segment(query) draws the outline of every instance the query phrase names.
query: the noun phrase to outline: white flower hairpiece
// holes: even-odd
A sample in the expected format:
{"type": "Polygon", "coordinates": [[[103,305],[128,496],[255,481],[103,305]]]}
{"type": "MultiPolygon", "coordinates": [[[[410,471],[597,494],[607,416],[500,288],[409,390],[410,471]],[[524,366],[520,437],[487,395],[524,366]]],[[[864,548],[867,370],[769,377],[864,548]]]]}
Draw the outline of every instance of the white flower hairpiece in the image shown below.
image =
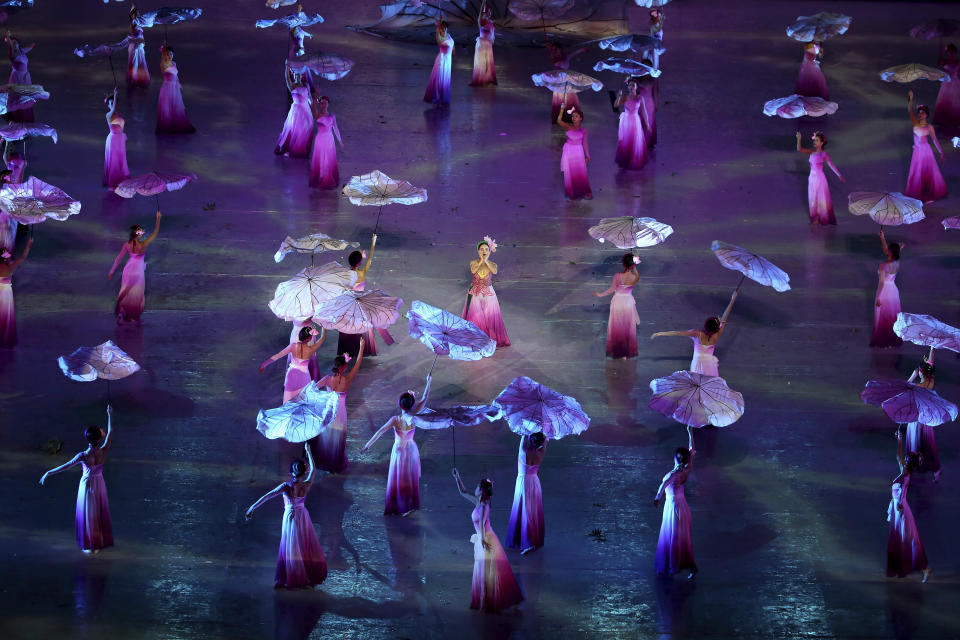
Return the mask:
{"type": "Polygon", "coordinates": [[[346,363],[349,363],[352,359],[349,353],[343,353],[341,355],[346,363]]]}
{"type": "Polygon", "coordinates": [[[495,253],[497,249],[497,245],[496,241],[486,234],[482,239],[486,242],[490,249],[491,253],[495,253]]]}
{"type": "Polygon", "coordinates": [[[640,257],[634,254],[633,259],[634,264],[639,264],[641,261],[640,257]]]}

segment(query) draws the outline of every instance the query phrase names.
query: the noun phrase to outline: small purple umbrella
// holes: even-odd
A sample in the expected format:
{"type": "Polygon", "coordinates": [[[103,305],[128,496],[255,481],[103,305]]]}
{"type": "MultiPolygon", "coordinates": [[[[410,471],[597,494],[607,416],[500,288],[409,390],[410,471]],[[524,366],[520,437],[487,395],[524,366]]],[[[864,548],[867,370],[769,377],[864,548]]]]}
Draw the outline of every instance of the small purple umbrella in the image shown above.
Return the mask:
{"type": "Polygon", "coordinates": [[[521,436],[541,432],[549,439],[559,439],[568,435],[578,435],[589,427],[590,419],[576,399],[561,394],[525,376],[515,378],[498,396],[492,403],[501,409],[511,431],[521,436]]]}
{"type": "Polygon", "coordinates": [[[861,399],[865,403],[881,407],[892,420],[899,424],[914,422],[933,427],[957,419],[958,410],[956,405],[941,397],[933,390],[900,380],[870,380],[861,394],[861,399]]]}
{"type": "Polygon", "coordinates": [[[678,371],[666,377],[653,379],[650,383],[650,388],[654,394],[648,406],[686,426],[697,428],[709,425],[720,427],[728,426],[738,420],[744,412],[744,403],[742,394],[730,389],[723,378],[687,371],[678,371]]]}
{"type": "Polygon", "coordinates": [[[156,203],[159,210],[159,194],[168,191],[181,190],[188,182],[198,180],[195,174],[185,174],[152,172],[144,175],[132,177],[122,181],[114,188],[114,192],[124,198],[132,198],[136,195],[148,196],[152,195],[156,197],[156,203]]]}

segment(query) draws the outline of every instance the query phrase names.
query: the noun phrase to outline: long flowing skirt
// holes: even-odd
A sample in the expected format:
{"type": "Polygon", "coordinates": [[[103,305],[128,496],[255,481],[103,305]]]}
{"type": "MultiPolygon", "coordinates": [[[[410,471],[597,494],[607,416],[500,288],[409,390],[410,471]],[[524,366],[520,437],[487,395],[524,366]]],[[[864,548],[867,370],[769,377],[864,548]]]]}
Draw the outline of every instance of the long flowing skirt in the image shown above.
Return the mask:
{"type": "Polygon", "coordinates": [[[709,353],[698,351],[695,348],[689,371],[706,375],[718,376],[718,366],[719,362],[717,357],[709,353]]]}
{"type": "Polygon", "coordinates": [[[130,177],[126,154],[126,142],[127,136],[123,133],[110,132],[107,137],[105,145],[103,180],[103,186],[113,189],[122,181],[130,177]]]}
{"type": "Polygon", "coordinates": [[[112,526],[109,509],[106,486],[102,475],[84,473],[80,481],[77,497],[75,516],[76,542],[81,549],[92,551],[113,546],[112,526]]]}
{"type": "Polygon", "coordinates": [[[902,511],[897,509],[895,501],[891,501],[888,513],[888,519],[890,524],[887,553],[887,576],[905,577],[915,571],[922,571],[928,567],[927,558],[909,504],[903,499],[902,506],[902,511]]]}
{"type": "Polygon", "coordinates": [[[625,169],[642,169],[647,160],[648,149],[641,120],[639,115],[624,111],[620,116],[618,134],[618,141],[615,156],[615,161],[618,166],[625,169]]]}
{"type": "Polygon", "coordinates": [[[301,505],[287,504],[284,509],[281,538],[279,547],[275,581],[275,587],[289,589],[310,587],[322,583],[327,575],[327,564],[317,534],[307,510],[301,505]]]}
{"type": "Polygon", "coordinates": [[[421,466],[418,448],[415,442],[411,440],[395,440],[392,450],[386,488],[384,515],[401,515],[410,511],[420,508],[420,496],[419,483],[421,472],[421,466]]]}
{"type": "Polygon", "coordinates": [[[833,209],[831,196],[826,176],[822,168],[818,169],[811,168],[808,180],[808,197],[810,221],[824,225],[836,225],[836,220],[833,209]]]}
{"type": "Polygon", "coordinates": [[[128,47],[128,65],[126,74],[127,84],[131,86],[139,86],[144,87],[149,86],[150,80],[150,76],[146,62],[145,49],[143,44],[130,44],[128,47]]]}
{"type": "Polygon", "coordinates": [[[918,454],[920,458],[919,471],[924,472],[937,472],[941,470],[941,464],[939,459],[933,427],[915,422],[910,422],[907,427],[906,436],[906,444],[908,452],[918,454]]]}
{"type": "Polygon", "coordinates": [[[645,89],[640,93],[640,97],[644,102],[644,108],[640,112],[641,121],[644,131],[647,146],[652,147],[656,145],[657,141],[656,102],[653,95],[653,88],[645,89]]]}
{"type": "Polygon", "coordinates": [[[508,525],[507,542],[509,547],[522,549],[542,547],[544,545],[545,527],[542,503],[542,490],[540,481],[535,472],[531,474],[519,474],[516,481],[514,497],[508,525]]]}
{"type": "Polygon", "coordinates": [[[119,321],[139,321],[145,306],[145,260],[142,254],[135,254],[130,256],[125,265],[122,273],[121,286],[115,307],[115,314],[119,321]]]}
{"type": "Polygon", "coordinates": [[[309,185],[314,188],[329,189],[337,189],[339,182],[339,175],[337,157],[334,136],[330,128],[324,127],[318,130],[314,140],[309,172],[309,185]]]}
{"type": "Polygon", "coordinates": [[[495,613],[523,602],[524,596],[510,566],[509,561],[498,538],[492,530],[488,530],[486,535],[490,550],[484,549],[478,535],[474,533],[474,564],[471,594],[471,609],[480,609],[487,612],[495,613]]]}
{"type": "Polygon", "coordinates": [[[475,295],[468,298],[461,316],[473,323],[492,339],[496,340],[498,348],[503,347],[509,347],[511,344],[504,325],[498,300],[496,293],[487,296],[483,295],[475,295]]]}
{"type": "Polygon", "coordinates": [[[827,101],[829,96],[825,77],[820,67],[816,62],[805,60],[801,65],[795,88],[795,93],[802,96],[813,97],[820,97],[827,101]]]}
{"type": "Polygon", "coordinates": [[[189,122],[182,96],[182,87],[176,76],[170,77],[165,74],[164,80],[159,93],[156,133],[195,133],[197,129],[189,122]]]}
{"type": "Polygon", "coordinates": [[[0,247],[6,248],[12,252],[14,247],[18,224],[16,220],[9,216],[7,212],[0,208],[0,247]]]}
{"type": "Polygon", "coordinates": [[[564,185],[566,197],[573,200],[593,197],[588,177],[584,149],[581,144],[566,142],[563,147],[561,159],[561,170],[564,176],[564,185]]]}
{"type": "Polygon", "coordinates": [[[947,194],[947,188],[939,167],[934,156],[932,147],[927,141],[914,145],[907,183],[904,194],[910,197],[918,199],[924,202],[928,202],[944,198],[947,194]]]}
{"type": "Polygon", "coordinates": [[[275,148],[275,154],[287,154],[292,157],[309,157],[310,145],[313,134],[314,120],[307,105],[301,103],[293,102],[289,110],[275,148]]]}
{"type": "Polygon", "coordinates": [[[333,473],[340,473],[346,470],[348,466],[345,448],[348,419],[345,402],[346,398],[345,394],[340,394],[338,410],[334,421],[318,437],[316,463],[317,468],[333,473]]]}
{"type": "Polygon", "coordinates": [[[16,345],[17,341],[17,336],[15,318],[14,298],[11,284],[5,283],[0,283],[0,347],[12,347],[16,345]]]}
{"type": "Polygon", "coordinates": [[[656,551],[655,562],[656,573],[662,575],[671,575],[685,569],[696,571],[696,565],[693,552],[691,530],[691,513],[684,496],[675,496],[667,493],[664,508],[661,527],[656,551]]]}
{"type": "Polygon", "coordinates": [[[879,298],[880,306],[874,306],[874,320],[873,331],[870,346],[883,347],[898,346],[902,344],[902,339],[894,333],[893,326],[901,309],[898,287],[892,282],[886,282],[883,286],[879,298]]]}
{"type": "MultiPolygon", "coordinates": [[[[7,116],[10,121],[15,122],[30,123],[34,122],[33,105],[36,101],[27,101],[31,106],[27,108],[11,110],[7,112],[7,116]]],[[[12,69],[8,80],[8,84],[30,85],[32,82],[29,71],[25,69],[22,70],[12,69]]]]}
{"type": "Polygon", "coordinates": [[[577,93],[569,93],[565,94],[558,92],[552,93],[551,112],[551,122],[555,123],[561,111],[561,106],[565,105],[564,109],[570,109],[574,107],[580,110],[580,102],[577,93]]]}
{"type": "Polygon", "coordinates": [[[430,76],[423,100],[424,102],[445,105],[450,104],[451,88],[451,76],[452,54],[438,53],[430,76]]]}
{"type": "Polygon", "coordinates": [[[952,77],[950,82],[941,82],[932,121],[934,124],[950,128],[954,128],[960,125],[960,82],[957,81],[956,77],[952,77]]]}
{"type": "Polygon", "coordinates": [[[493,44],[490,40],[484,38],[478,37],[476,43],[473,66],[473,72],[471,86],[479,86],[494,85],[498,84],[494,65],[493,44]]]}
{"type": "Polygon", "coordinates": [[[634,357],[638,356],[637,327],[640,319],[637,312],[635,300],[631,293],[614,293],[610,305],[607,333],[606,350],[606,356],[614,358],[621,358],[634,357]]]}

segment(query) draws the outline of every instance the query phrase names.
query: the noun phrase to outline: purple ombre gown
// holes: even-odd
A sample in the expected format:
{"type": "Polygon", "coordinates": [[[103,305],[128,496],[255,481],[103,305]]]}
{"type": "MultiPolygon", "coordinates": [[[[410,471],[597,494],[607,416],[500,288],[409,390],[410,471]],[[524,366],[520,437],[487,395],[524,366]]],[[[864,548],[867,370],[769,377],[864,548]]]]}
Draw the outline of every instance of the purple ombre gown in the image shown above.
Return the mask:
{"type": "Polygon", "coordinates": [[[159,93],[156,132],[161,133],[187,134],[196,132],[195,127],[189,122],[182,96],[182,88],[178,78],[178,67],[172,60],[163,72],[163,82],[159,93]]]}
{"type": "Polygon", "coordinates": [[[317,127],[312,150],[309,172],[309,185],[314,188],[327,189],[336,189],[339,184],[339,175],[336,148],[336,141],[340,141],[341,139],[335,116],[329,113],[316,118],[317,127]]]}
{"type": "Polygon", "coordinates": [[[498,85],[494,64],[493,44],[495,37],[495,28],[492,21],[486,20],[479,25],[479,35],[476,40],[472,80],[469,86],[477,86],[498,85]]]}
{"type": "MultiPolygon", "coordinates": [[[[347,469],[348,465],[345,447],[346,443],[346,431],[348,424],[348,416],[345,402],[346,398],[346,392],[337,392],[339,397],[337,413],[334,419],[318,437],[317,442],[317,453],[315,460],[317,468],[333,473],[341,473],[347,469]]],[[[331,376],[326,376],[317,383],[318,387],[325,387],[327,391],[334,391],[329,385],[331,376]]]]}
{"type": "Polygon", "coordinates": [[[910,476],[903,476],[900,480],[891,484],[891,499],[888,509],[888,521],[890,525],[887,549],[887,577],[905,577],[915,571],[922,571],[928,567],[926,556],[907,497],[910,480],[910,476]]]}
{"type": "Polygon", "coordinates": [[[907,426],[905,444],[908,453],[917,453],[920,459],[919,471],[938,473],[941,469],[941,464],[939,459],[936,441],[933,427],[916,422],[910,422],[907,426]]]}
{"type": "Polygon", "coordinates": [[[7,348],[15,346],[17,341],[14,300],[12,286],[12,276],[0,277],[0,348],[7,348]]]}
{"type": "Polygon", "coordinates": [[[837,169],[826,151],[812,152],[809,156],[810,173],[808,179],[808,191],[809,213],[811,223],[818,223],[824,225],[836,225],[836,219],[833,209],[829,186],[823,166],[826,162],[836,173],[837,169]]]}
{"type": "Polygon", "coordinates": [[[617,147],[615,157],[615,161],[618,166],[625,169],[642,169],[647,160],[648,149],[639,110],[645,108],[643,100],[639,96],[634,98],[627,98],[623,103],[624,111],[620,114],[617,147]]]}
{"type": "Polygon", "coordinates": [[[112,528],[106,486],[102,475],[103,463],[95,464],[94,457],[88,454],[81,454],[82,473],[78,490],[75,515],[76,539],[78,546],[84,551],[95,551],[113,545],[112,528]]]}
{"type": "Polygon", "coordinates": [[[652,147],[656,145],[657,141],[657,125],[656,121],[657,99],[657,80],[644,75],[644,77],[638,80],[639,87],[638,96],[643,102],[643,108],[639,110],[644,132],[647,146],[652,147]]]}
{"type": "MultiPolygon", "coordinates": [[[[130,254],[122,272],[121,286],[115,307],[115,313],[119,322],[130,321],[139,321],[145,306],[145,254],[130,254]]],[[[128,242],[126,246],[126,251],[130,251],[128,242]]]]}
{"type": "Polygon", "coordinates": [[[280,135],[275,148],[275,154],[293,157],[308,157],[314,129],[314,120],[310,108],[310,102],[311,98],[309,88],[305,86],[297,86],[291,92],[292,101],[280,135]]]}
{"type": "MultiPolygon", "coordinates": [[[[4,210],[0,207],[0,247],[6,248],[12,252],[14,248],[15,240],[18,226],[18,222],[13,218],[4,210]]],[[[18,153],[13,153],[5,160],[6,168],[11,172],[8,177],[8,182],[11,184],[23,183],[26,162],[18,153]]]]}
{"type": "Polygon", "coordinates": [[[518,456],[518,471],[513,502],[510,515],[506,540],[509,547],[522,549],[539,548],[544,545],[545,528],[542,503],[542,488],[537,474],[545,453],[545,444],[539,448],[533,447],[528,436],[524,436],[521,440],[518,456]]]}
{"type": "Polygon", "coordinates": [[[715,345],[705,345],[701,343],[698,335],[694,335],[690,337],[693,341],[694,351],[689,371],[705,375],[718,376],[718,359],[714,354],[715,345]]]}
{"type": "Polygon", "coordinates": [[[498,347],[510,347],[510,342],[503,321],[497,296],[492,286],[492,273],[488,272],[485,277],[480,277],[478,273],[473,273],[473,281],[461,316],[473,323],[492,339],[496,340],[498,347]]]}
{"type": "Polygon", "coordinates": [[[585,198],[589,199],[593,197],[588,178],[587,172],[586,157],[589,153],[588,138],[587,130],[582,127],[578,129],[567,129],[566,134],[566,141],[563,147],[561,159],[561,170],[564,176],[565,197],[574,200],[585,198]]]}
{"type": "Polygon", "coordinates": [[[103,186],[113,189],[122,181],[130,177],[126,156],[126,142],[127,138],[124,132],[125,121],[121,116],[116,115],[110,120],[108,137],[106,138],[105,149],[103,179],[103,186]]]}
{"type": "Polygon", "coordinates": [[[438,43],[439,51],[436,58],[423,99],[424,102],[442,105],[450,104],[451,88],[452,53],[454,48],[454,41],[450,35],[446,34],[446,38],[438,43]]]}
{"type": "MultiPolygon", "coordinates": [[[[33,83],[28,69],[28,59],[26,53],[22,51],[10,61],[12,66],[8,81],[8,84],[14,84],[29,85],[33,83]]],[[[33,108],[32,107],[8,111],[7,115],[10,120],[14,122],[23,122],[25,123],[34,122],[33,108]]]]}
{"type": "MultiPolygon", "coordinates": [[[[307,369],[311,379],[319,381],[322,377],[320,371],[316,351],[309,357],[307,369]]],[[[299,321],[293,321],[289,342],[292,344],[299,342],[299,332],[304,327],[310,325],[310,320],[301,322],[299,321]]],[[[289,368],[293,358],[292,352],[287,357],[287,367],[289,368]]]]}
{"type": "Polygon", "coordinates": [[[931,142],[936,145],[938,152],[942,153],[940,146],[930,127],[914,126],[913,131],[914,139],[913,150],[907,183],[904,194],[910,197],[918,199],[925,203],[944,198],[947,194],[947,188],[931,147],[931,142]]]}
{"type": "Polygon", "coordinates": [[[898,346],[902,345],[902,339],[894,332],[893,327],[901,308],[899,293],[895,280],[899,267],[899,261],[883,262],[878,269],[878,276],[880,280],[880,291],[877,297],[880,304],[874,306],[874,320],[873,331],[870,346],[879,347],[887,347],[898,346]]]}
{"type": "Polygon", "coordinates": [[[310,369],[310,359],[301,359],[296,357],[291,350],[288,356],[288,364],[285,375],[284,384],[283,402],[285,403],[297,397],[304,388],[309,385],[312,380],[310,369]]]}
{"type": "Polygon", "coordinates": [[[656,551],[655,562],[656,573],[662,575],[671,575],[683,570],[697,571],[692,545],[691,524],[691,513],[684,494],[684,486],[691,470],[695,451],[691,450],[689,462],[685,468],[672,470],[665,475],[657,495],[658,499],[665,496],[661,527],[656,551]]]}
{"type": "Polygon", "coordinates": [[[794,93],[802,96],[813,97],[820,97],[825,100],[829,98],[826,80],[817,57],[821,50],[819,45],[814,44],[809,48],[805,48],[803,58],[794,93]]]}
{"type": "Polygon", "coordinates": [[[391,454],[386,487],[384,515],[401,515],[420,508],[420,498],[419,483],[421,472],[421,467],[419,451],[414,439],[415,429],[412,425],[409,429],[402,430],[394,428],[394,442],[391,454]]]}
{"type": "Polygon", "coordinates": [[[126,74],[127,85],[131,86],[148,87],[150,82],[150,76],[147,65],[146,60],[143,29],[135,26],[132,35],[140,41],[128,43],[128,64],[126,74]]]}
{"type": "Polygon", "coordinates": [[[611,287],[603,293],[604,295],[613,290],[610,306],[607,331],[606,350],[606,356],[614,358],[626,358],[638,356],[637,326],[640,321],[632,291],[634,285],[622,285],[623,272],[614,275],[611,287]]]}
{"type": "Polygon", "coordinates": [[[960,61],[953,61],[944,63],[942,68],[949,76],[949,80],[941,83],[935,106],[932,122],[937,125],[954,128],[960,125],[960,79],[958,79],[958,71],[960,71],[960,61]]]}
{"type": "Polygon", "coordinates": [[[512,571],[506,554],[489,521],[490,507],[487,502],[480,502],[473,511],[471,517],[476,533],[470,538],[474,545],[474,567],[473,571],[470,608],[492,613],[497,613],[504,609],[520,604],[524,598],[522,591],[512,571]],[[489,548],[484,548],[484,541],[489,548]]]}
{"type": "Polygon", "coordinates": [[[284,504],[281,538],[279,547],[275,581],[275,587],[291,589],[312,587],[322,583],[327,575],[327,564],[315,529],[305,505],[305,497],[313,482],[295,483],[284,483],[282,493],[284,504]]]}

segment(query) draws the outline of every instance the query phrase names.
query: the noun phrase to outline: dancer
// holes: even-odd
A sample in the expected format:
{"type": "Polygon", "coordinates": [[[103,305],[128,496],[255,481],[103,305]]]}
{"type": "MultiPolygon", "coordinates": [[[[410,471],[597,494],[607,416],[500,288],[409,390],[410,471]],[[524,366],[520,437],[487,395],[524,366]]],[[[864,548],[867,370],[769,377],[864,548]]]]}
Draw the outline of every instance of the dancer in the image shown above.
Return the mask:
{"type": "Polygon", "coordinates": [[[624,107],[619,119],[618,142],[615,157],[616,164],[623,169],[642,169],[647,160],[648,148],[645,137],[640,111],[645,111],[645,103],[639,96],[639,83],[635,78],[631,78],[626,81],[627,95],[620,92],[614,105],[614,109],[624,107]]]}
{"type": "Polygon", "coordinates": [[[631,253],[622,256],[622,272],[615,274],[609,288],[602,292],[593,292],[596,297],[601,298],[613,293],[610,306],[607,331],[606,352],[607,357],[627,359],[638,355],[637,336],[637,326],[639,318],[632,292],[633,287],[640,278],[635,266],[641,261],[631,253]]]}
{"type": "Polygon", "coordinates": [[[130,35],[132,39],[128,44],[128,63],[126,75],[127,85],[133,87],[148,87],[150,82],[150,76],[146,61],[144,32],[137,22],[139,15],[136,7],[132,6],[129,14],[130,18],[130,35]]]}
{"type": "Polygon", "coordinates": [[[288,157],[308,157],[314,128],[314,118],[311,108],[312,97],[302,75],[298,74],[287,68],[286,78],[288,89],[291,95],[292,101],[281,132],[276,145],[274,153],[288,157]]]}
{"type": "Polygon", "coordinates": [[[12,286],[12,274],[26,260],[33,242],[31,237],[19,259],[13,260],[13,245],[12,241],[9,248],[0,245],[0,348],[11,348],[15,346],[17,341],[14,300],[12,286]]]}
{"type": "Polygon", "coordinates": [[[522,556],[544,546],[544,533],[545,529],[542,502],[542,489],[537,473],[545,454],[546,438],[541,431],[521,437],[518,458],[518,472],[506,539],[509,547],[522,549],[522,556]]]}
{"type": "Polygon", "coordinates": [[[689,371],[705,375],[718,376],[718,360],[713,354],[716,345],[723,333],[730,312],[738,295],[738,291],[735,290],[722,316],[706,318],[703,329],[693,329],[685,331],[673,331],[657,332],[651,335],[651,340],[658,337],[675,336],[689,337],[693,340],[694,352],[689,371]]]}
{"type": "MultiPolygon", "coordinates": [[[[27,46],[22,46],[17,38],[8,30],[5,39],[8,49],[8,54],[12,67],[7,84],[29,85],[33,83],[28,69],[28,59],[26,54],[36,46],[35,42],[27,46]]],[[[32,107],[14,110],[7,113],[9,120],[16,122],[34,122],[33,109],[32,107]]]]}
{"type": "Polygon", "coordinates": [[[886,259],[878,268],[878,284],[875,296],[874,323],[870,347],[887,347],[898,346],[902,345],[902,340],[892,329],[901,308],[899,293],[895,280],[900,265],[899,260],[904,245],[900,243],[887,243],[882,228],[879,234],[882,249],[886,259]]]}
{"type": "Polygon", "coordinates": [[[452,56],[455,50],[454,42],[448,31],[447,23],[441,20],[436,23],[436,40],[439,48],[424,97],[424,102],[442,105],[449,105],[451,93],[451,78],[452,56]]]}
{"type": "Polygon", "coordinates": [[[957,54],[958,50],[954,44],[950,43],[944,49],[937,63],[949,76],[948,81],[940,83],[940,87],[934,110],[933,121],[936,125],[949,128],[955,128],[960,126],[960,80],[957,73],[960,72],[960,61],[957,54]]]}
{"type": "Polygon", "coordinates": [[[835,174],[843,182],[847,182],[841,174],[826,151],[827,140],[825,134],[819,130],[812,135],[813,149],[807,149],[802,146],[802,134],[797,130],[796,135],[797,151],[809,155],[810,172],[808,179],[808,200],[810,224],[815,225],[836,225],[836,220],[833,210],[829,186],[823,167],[824,163],[828,164],[835,174]]]}
{"type": "MultiPolygon", "coordinates": [[[[568,70],[574,57],[586,51],[587,47],[581,47],[566,54],[561,46],[557,44],[548,42],[545,46],[548,56],[553,67],[559,70],[568,70]]],[[[560,114],[563,112],[562,105],[566,105],[570,108],[580,108],[579,98],[576,92],[562,93],[564,92],[553,92],[551,106],[551,122],[555,122],[560,114]]]]}
{"type": "Polygon", "coordinates": [[[378,430],[368,441],[361,450],[365,452],[390,429],[394,430],[394,443],[392,448],[386,488],[384,514],[407,516],[420,508],[420,496],[419,483],[421,472],[419,451],[414,438],[415,430],[414,417],[425,408],[430,392],[431,376],[428,375],[422,397],[418,403],[415,392],[407,390],[399,398],[400,414],[393,417],[378,430]]]}
{"type": "Polygon", "coordinates": [[[691,529],[691,513],[684,494],[684,486],[690,475],[695,455],[694,442],[692,428],[688,426],[688,447],[675,449],[675,467],[664,476],[654,501],[654,507],[659,506],[661,499],[665,496],[664,508],[655,559],[656,574],[668,576],[684,570],[689,570],[688,578],[693,579],[698,571],[693,552],[691,529]]]}
{"type": "Polygon", "coordinates": [[[339,182],[339,175],[336,148],[334,142],[334,136],[342,152],[344,147],[335,116],[328,111],[330,100],[327,96],[321,96],[315,100],[317,105],[314,115],[317,126],[314,139],[309,171],[309,185],[314,188],[329,189],[337,189],[339,182]]]}
{"type": "Polygon", "coordinates": [[[652,8],[649,12],[650,24],[649,35],[662,41],[664,36],[663,24],[665,16],[661,10],[657,8],[652,8]]]}
{"type": "Polygon", "coordinates": [[[902,427],[896,430],[897,442],[897,459],[901,473],[893,480],[887,520],[890,524],[887,549],[887,577],[905,577],[915,571],[922,571],[922,582],[927,582],[932,569],[929,565],[910,506],[907,501],[907,495],[913,471],[918,470],[919,460],[917,454],[911,453],[904,457],[903,450],[903,434],[902,427]]]}
{"type": "Polygon", "coordinates": [[[304,43],[304,38],[313,38],[312,34],[304,30],[301,26],[297,25],[289,29],[289,42],[288,60],[294,60],[298,57],[303,56],[305,52],[304,43]]]}
{"type": "Polygon", "coordinates": [[[257,500],[245,513],[245,520],[251,520],[254,511],[268,501],[279,495],[283,496],[284,508],[274,587],[287,589],[310,588],[323,582],[327,575],[327,564],[315,528],[305,505],[305,499],[311,487],[315,468],[309,444],[305,444],[306,464],[300,459],[294,460],[290,466],[291,480],[283,483],[257,500]]]}
{"type": "MultiPolygon", "coordinates": [[[[656,115],[658,102],[659,86],[657,79],[647,75],[636,80],[638,87],[638,96],[644,105],[640,112],[641,121],[647,146],[651,148],[657,144],[657,130],[656,115]]],[[[642,63],[653,68],[653,61],[643,58],[642,63]]]]}
{"type": "Polygon", "coordinates": [[[88,426],[83,433],[89,444],[87,449],[77,454],[69,461],[44,473],[39,482],[43,485],[49,476],[57,474],[81,464],[82,472],[76,501],[75,520],[76,541],[83,553],[95,553],[114,544],[107,492],[102,473],[107,453],[111,444],[112,422],[112,407],[107,405],[107,426],[105,434],[98,426],[88,426]]]}
{"type": "Polygon", "coordinates": [[[103,178],[102,185],[113,190],[121,181],[129,178],[130,174],[127,163],[126,154],[126,136],[124,132],[125,120],[119,113],[117,109],[117,98],[118,90],[116,86],[112,95],[108,95],[105,101],[108,107],[106,118],[109,132],[106,140],[105,149],[103,178]]]}
{"type": "MultiPolygon", "coordinates": [[[[314,327],[313,319],[309,318],[303,321],[299,321],[295,320],[291,322],[291,330],[289,338],[289,344],[295,344],[299,342],[300,331],[304,328],[310,328],[314,327]]],[[[321,377],[316,350],[309,356],[307,368],[311,380],[319,381],[321,377]]],[[[289,370],[293,360],[293,352],[287,354],[287,360],[286,365],[289,370]]]]}
{"type": "Polygon", "coordinates": [[[474,324],[482,331],[497,342],[498,348],[511,346],[503,321],[497,296],[492,284],[492,276],[498,273],[498,265],[489,260],[491,253],[496,252],[497,244],[490,236],[486,236],[477,246],[478,259],[471,261],[469,265],[472,276],[472,281],[461,316],[474,324]]]}
{"type": "Polygon", "coordinates": [[[312,325],[302,327],[297,335],[297,342],[293,342],[276,354],[264,361],[258,368],[258,373],[263,373],[266,367],[285,355],[289,355],[287,368],[284,381],[284,390],[282,402],[285,403],[297,397],[304,388],[313,380],[309,370],[309,362],[316,352],[322,345],[325,339],[325,332],[322,328],[319,333],[312,325]]]}
{"type": "Polygon", "coordinates": [[[566,141],[563,147],[561,159],[561,170],[564,175],[565,196],[570,200],[592,199],[593,195],[589,183],[587,172],[587,165],[590,159],[587,130],[582,126],[583,114],[576,106],[567,110],[562,103],[561,112],[556,121],[566,132],[566,141]],[[564,112],[570,115],[571,123],[563,122],[564,112]]]}
{"type": "Polygon", "coordinates": [[[906,188],[903,194],[927,203],[943,198],[947,195],[947,188],[930,146],[931,141],[940,155],[941,162],[944,162],[944,155],[932,125],[928,124],[929,110],[925,105],[917,105],[915,114],[913,103],[914,95],[911,90],[908,94],[908,109],[913,127],[914,144],[906,188]]]}
{"type": "Polygon", "coordinates": [[[494,63],[493,46],[495,35],[495,28],[492,18],[492,11],[484,0],[481,5],[478,21],[479,35],[476,39],[472,79],[470,86],[479,87],[483,86],[498,85],[497,81],[494,63]]]}
{"type": "MultiPolygon", "coordinates": [[[[918,455],[919,462],[918,471],[923,472],[934,472],[934,482],[939,482],[941,471],[941,464],[939,459],[934,431],[933,427],[915,421],[909,423],[906,428],[906,445],[908,453],[918,455]]],[[[908,381],[924,388],[933,389],[934,385],[934,350],[931,346],[929,354],[913,372],[908,381]]]]}
{"type": "Polygon", "coordinates": [[[347,393],[358,371],[363,358],[363,337],[361,337],[359,354],[352,369],[347,373],[347,365],[351,359],[349,355],[345,354],[338,355],[335,359],[331,375],[325,376],[317,383],[318,387],[324,387],[328,391],[336,392],[339,396],[339,402],[337,411],[334,421],[320,434],[318,444],[318,467],[332,473],[341,473],[347,469],[348,463],[345,449],[346,441],[346,430],[348,426],[348,416],[345,402],[347,393]]]}
{"type": "MultiPolygon", "coordinates": [[[[376,328],[362,334],[350,334],[339,331],[337,353],[347,354],[354,358],[360,353],[360,336],[366,337],[363,344],[363,352],[365,356],[376,356],[378,352],[376,342],[376,337],[378,333],[388,346],[394,343],[393,338],[386,329],[376,328]]],[[[367,274],[372,263],[373,254],[377,239],[377,235],[373,234],[369,252],[353,251],[348,257],[349,268],[356,273],[356,280],[352,288],[356,291],[364,291],[365,287],[367,274]]]]}
{"type": "Polygon", "coordinates": [[[492,480],[482,479],[472,494],[467,492],[457,469],[455,467],[452,472],[461,495],[475,506],[471,516],[476,533],[469,540],[474,544],[474,562],[470,608],[482,610],[489,613],[497,613],[504,609],[520,604],[524,598],[522,591],[511,569],[508,558],[490,524],[490,500],[492,496],[492,480]]]}
{"type": "Polygon", "coordinates": [[[161,133],[192,134],[196,132],[196,128],[190,123],[185,108],[182,96],[182,89],[178,76],[178,68],[173,59],[175,51],[165,43],[161,48],[161,68],[163,76],[163,83],[159,92],[156,132],[161,133]]]}
{"type": "Polygon", "coordinates": [[[11,173],[6,177],[4,181],[13,184],[21,183],[25,181],[24,173],[27,163],[21,154],[14,150],[10,141],[4,141],[4,153],[3,157],[5,166],[11,173]]]}
{"type": "MultiPolygon", "coordinates": [[[[0,172],[0,184],[17,184],[23,182],[26,162],[19,153],[13,151],[13,146],[11,142],[3,141],[3,158],[6,169],[0,172]]],[[[0,247],[8,247],[12,250],[14,246],[18,226],[18,222],[5,210],[0,205],[0,247]]]]}
{"type": "Polygon", "coordinates": [[[124,322],[136,322],[139,326],[141,317],[145,304],[145,251],[158,235],[161,216],[161,211],[157,210],[154,229],[150,236],[144,239],[145,231],[139,224],[131,227],[129,238],[116,258],[108,274],[108,279],[111,279],[125,253],[130,254],[122,272],[121,286],[115,308],[118,326],[124,322]]]}
{"type": "Polygon", "coordinates": [[[802,96],[813,97],[820,97],[827,101],[829,96],[825,77],[820,67],[820,63],[823,53],[822,44],[815,42],[809,42],[804,45],[804,52],[803,59],[796,84],[794,93],[802,96]]]}

